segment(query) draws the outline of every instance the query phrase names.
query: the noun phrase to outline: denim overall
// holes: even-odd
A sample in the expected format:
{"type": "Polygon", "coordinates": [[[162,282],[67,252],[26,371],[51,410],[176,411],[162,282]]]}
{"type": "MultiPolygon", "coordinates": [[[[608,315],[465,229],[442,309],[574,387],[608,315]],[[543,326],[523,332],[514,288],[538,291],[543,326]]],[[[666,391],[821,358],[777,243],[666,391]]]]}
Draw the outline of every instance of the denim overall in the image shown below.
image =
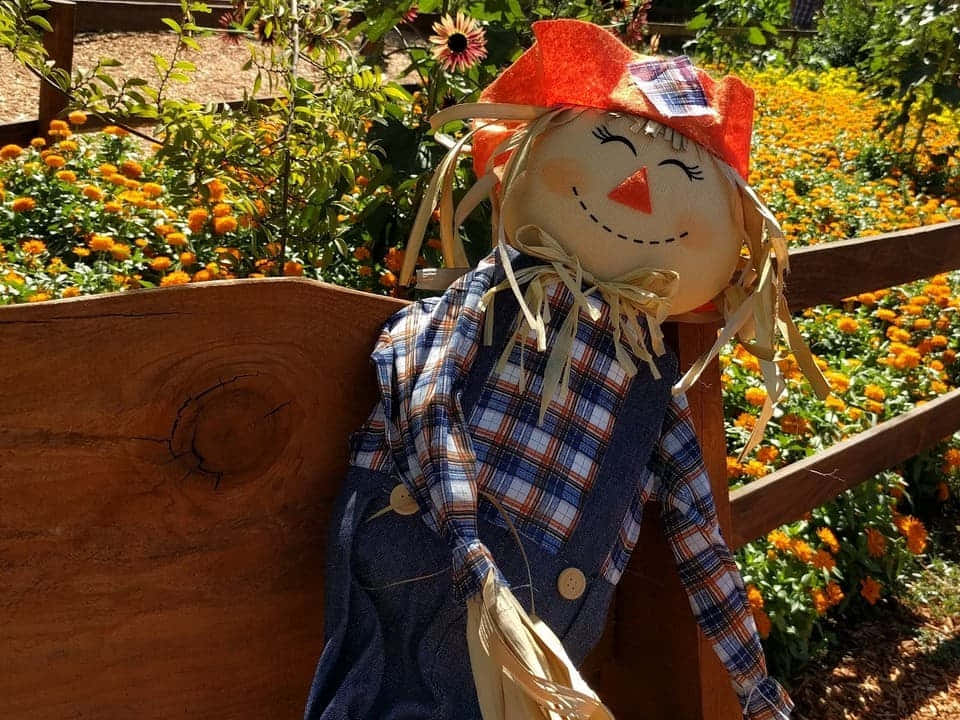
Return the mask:
{"type": "MultiPolygon", "coordinates": [[[[351,465],[335,507],[330,529],[325,596],[325,646],[313,681],[305,713],[305,720],[481,720],[466,642],[466,605],[454,596],[450,545],[425,525],[418,512],[404,516],[390,510],[370,518],[389,506],[391,493],[401,481],[399,477],[351,465]]],[[[637,486],[640,470],[646,465],[659,432],[677,370],[676,356],[669,351],[656,359],[663,378],[655,381],[644,363],[634,377],[578,523],[556,555],[522,537],[532,576],[535,611],[560,638],[573,662],[579,666],[601,636],[614,587],[599,573],[608,553],[614,545],[637,486]],[[558,589],[558,577],[570,567],[582,571],[587,587],[574,599],[567,599],[558,589]]],[[[461,399],[465,417],[471,417],[488,374],[493,370],[508,339],[519,306],[508,291],[496,296],[493,345],[480,347],[461,399]]],[[[489,511],[478,514],[479,536],[491,552],[517,599],[530,612],[530,590],[527,569],[513,533],[502,523],[488,520],[489,511]]],[[[489,502],[480,496],[480,509],[490,511],[489,502]]]]}

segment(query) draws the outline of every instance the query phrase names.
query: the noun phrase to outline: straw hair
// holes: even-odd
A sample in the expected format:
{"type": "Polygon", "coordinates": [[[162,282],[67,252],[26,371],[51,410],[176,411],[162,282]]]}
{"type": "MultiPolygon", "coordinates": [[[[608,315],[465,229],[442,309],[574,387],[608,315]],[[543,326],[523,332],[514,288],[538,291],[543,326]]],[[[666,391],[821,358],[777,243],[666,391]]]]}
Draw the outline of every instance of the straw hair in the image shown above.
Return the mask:
{"type": "MultiPolygon", "coordinates": [[[[500,216],[501,202],[525,167],[537,138],[589,110],[583,107],[544,107],[498,103],[478,103],[453,106],[435,115],[430,122],[435,131],[451,121],[473,119],[473,127],[452,144],[432,178],[410,234],[399,283],[409,285],[429,218],[439,204],[443,265],[468,269],[458,226],[486,196],[492,202],[493,241],[503,265],[507,279],[483,298],[488,308],[486,342],[492,338],[490,305],[496,292],[510,287],[519,304],[523,319],[503,356],[508,357],[515,341],[533,329],[539,351],[546,351],[545,283],[562,281],[574,296],[573,319],[563,327],[548,359],[541,400],[541,420],[557,386],[565,388],[578,308],[592,315],[587,297],[598,293],[609,303],[618,360],[630,376],[638,370],[620,344],[649,365],[655,377],[660,377],[652,356],[664,354],[660,324],[668,318],[671,295],[676,291],[676,272],[655,268],[641,268],[605,284],[586,273],[579,262],[539,228],[527,225],[508,239],[500,216]],[[491,155],[486,172],[467,193],[458,208],[453,207],[453,184],[460,155],[469,151],[468,140],[491,123],[508,123],[511,131],[491,155]],[[545,264],[514,273],[506,246],[543,260],[545,264]],[[646,317],[649,337],[645,337],[635,320],[641,313],[646,317]],[[527,293],[522,292],[520,282],[527,282],[527,293]]],[[[674,393],[686,392],[724,345],[735,338],[759,361],[767,398],[741,459],[759,443],[773,410],[787,388],[778,363],[786,358],[781,345],[791,352],[819,398],[824,399],[830,390],[812,355],[793,322],[784,295],[784,280],[790,266],[785,238],[775,218],[735,169],[714,154],[714,158],[741,203],[744,216],[741,261],[730,283],[713,301],[718,312],[687,314],[670,319],[701,322],[723,320],[715,345],[694,363],[674,387],[674,393]]],[[[655,121],[639,117],[641,129],[675,143],[685,142],[681,134],[655,121]]]]}

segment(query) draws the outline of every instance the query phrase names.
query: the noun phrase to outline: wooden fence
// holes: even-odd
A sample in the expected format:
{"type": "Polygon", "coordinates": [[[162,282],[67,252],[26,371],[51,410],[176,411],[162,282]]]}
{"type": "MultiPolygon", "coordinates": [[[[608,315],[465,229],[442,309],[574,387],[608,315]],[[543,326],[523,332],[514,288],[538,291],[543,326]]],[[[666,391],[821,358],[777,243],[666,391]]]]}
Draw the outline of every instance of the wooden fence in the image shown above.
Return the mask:
{"type": "MultiPolygon", "coordinates": [[[[363,421],[375,398],[367,357],[382,322],[401,306],[401,302],[300,279],[268,279],[223,282],[0,308],[0,658],[0,717],[60,720],[68,716],[116,720],[182,717],[228,719],[299,718],[322,642],[323,561],[328,512],[346,465],[346,435],[363,421]]],[[[739,711],[726,674],[694,622],[655,511],[649,511],[635,554],[616,594],[603,639],[588,661],[586,672],[620,719],[739,720],[739,711]]],[[[715,361],[689,396],[713,483],[724,535],[737,547],[804,513],[960,429],[960,389],[728,495],[719,365],[715,361]]],[[[960,267],[960,222],[795,250],[788,298],[794,310],[960,267]]],[[[715,338],[715,327],[676,325],[669,334],[684,364],[690,364],[715,338]]]]}

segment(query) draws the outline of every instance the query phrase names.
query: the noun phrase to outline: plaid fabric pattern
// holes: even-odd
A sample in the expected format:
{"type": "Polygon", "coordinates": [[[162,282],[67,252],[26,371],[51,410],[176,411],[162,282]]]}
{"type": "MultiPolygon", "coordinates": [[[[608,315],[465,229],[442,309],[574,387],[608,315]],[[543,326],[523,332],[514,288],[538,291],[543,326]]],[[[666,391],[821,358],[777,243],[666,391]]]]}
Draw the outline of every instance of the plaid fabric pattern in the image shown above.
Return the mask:
{"type": "Polygon", "coordinates": [[[816,12],[821,9],[823,4],[822,0],[794,0],[791,12],[791,21],[794,27],[800,29],[810,29],[814,27],[813,18],[816,12]]]}
{"type": "Polygon", "coordinates": [[[690,59],[685,56],[632,61],[627,67],[634,83],[661,114],[667,117],[684,117],[706,115],[714,113],[707,101],[702,86],[690,59]]]}
{"type": "MultiPolygon", "coordinates": [[[[588,299],[602,314],[595,323],[581,310],[573,348],[569,389],[559,391],[550,403],[542,426],[537,425],[547,353],[536,352],[536,336],[532,330],[514,346],[508,362],[486,379],[468,425],[478,463],[478,483],[506,508],[519,533],[556,554],[579,521],[583,500],[592,487],[612,434],[615,421],[631,382],[616,359],[609,323],[609,306],[598,297],[588,299]]],[[[547,288],[550,310],[547,341],[551,345],[573,302],[572,293],[560,282],[547,288]]],[[[487,520],[504,526],[505,521],[491,504],[481,497],[479,512],[487,520]]]]}

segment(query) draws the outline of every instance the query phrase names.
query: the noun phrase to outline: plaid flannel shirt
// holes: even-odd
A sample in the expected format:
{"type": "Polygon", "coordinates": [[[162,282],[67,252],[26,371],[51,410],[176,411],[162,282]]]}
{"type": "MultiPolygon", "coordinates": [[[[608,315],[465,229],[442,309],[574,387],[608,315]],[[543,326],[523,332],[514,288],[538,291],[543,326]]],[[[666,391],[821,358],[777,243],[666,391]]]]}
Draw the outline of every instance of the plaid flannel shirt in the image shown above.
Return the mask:
{"type": "MultiPolygon", "coordinates": [[[[491,285],[496,257],[491,255],[439,297],[412,304],[389,319],[372,354],[382,397],[364,427],[352,437],[351,464],[397,475],[407,483],[423,511],[424,522],[451,542],[458,593],[465,598],[477,592],[494,561],[477,536],[477,520],[486,503],[478,503],[478,487],[495,494],[513,518],[520,533],[554,553],[579,519],[576,504],[589,489],[590,477],[599,461],[625,390],[623,369],[616,363],[613,348],[598,341],[606,330],[606,313],[594,323],[583,311],[574,352],[573,378],[565,405],[552,406],[543,429],[534,428],[543,368],[533,352],[519,343],[509,361],[496,369],[470,419],[466,417],[458,399],[483,337],[482,296],[491,285]],[[546,441],[551,431],[579,437],[580,448],[553,448],[552,458],[562,458],[567,467],[525,469],[521,463],[498,475],[489,467],[504,455],[482,450],[508,442],[512,434],[519,448],[546,441]],[[529,374],[527,392],[530,408],[509,395],[520,373],[529,374]],[[536,498],[535,502],[518,503],[516,498],[536,498]],[[557,427],[558,417],[568,418],[565,426],[557,427]]],[[[747,720],[787,720],[794,704],[778,682],[767,675],[765,659],[740,573],[719,528],[712,492],[685,398],[681,394],[669,405],[649,466],[635,479],[637,489],[601,571],[605,580],[616,585],[635,547],[646,502],[660,502],[666,535],[694,616],[729,673],[747,720]]],[[[559,284],[551,290],[552,326],[563,320],[559,311],[572,297],[559,284]]]]}

